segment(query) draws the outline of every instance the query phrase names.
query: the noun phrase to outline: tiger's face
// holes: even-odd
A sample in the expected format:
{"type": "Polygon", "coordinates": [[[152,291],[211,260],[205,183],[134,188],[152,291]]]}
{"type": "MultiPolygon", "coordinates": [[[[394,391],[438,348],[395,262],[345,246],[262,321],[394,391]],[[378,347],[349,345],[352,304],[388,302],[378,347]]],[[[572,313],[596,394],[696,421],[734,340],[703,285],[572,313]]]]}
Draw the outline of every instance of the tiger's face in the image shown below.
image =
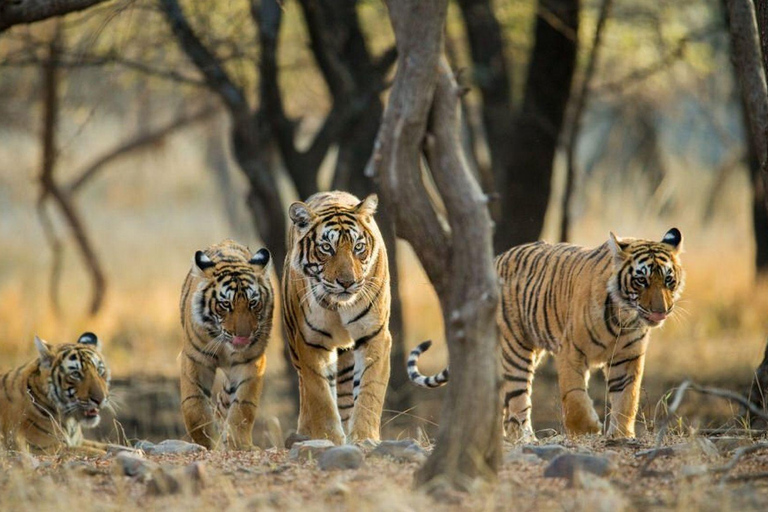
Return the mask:
{"type": "Polygon", "coordinates": [[[82,426],[89,428],[97,426],[100,421],[100,412],[102,407],[108,404],[110,373],[101,353],[99,340],[93,333],[87,332],[80,336],[77,343],[52,346],[35,336],[35,342],[39,355],[41,372],[46,375],[49,384],[48,395],[56,405],[63,417],[76,419],[82,426]]]}
{"type": "Polygon", "coordinates": [[[651,327],[659,327],[673,310],[684,286],[684,273],[678,257],[682,251],[682,235],[678,229],[672,228],[664,236],[661,242],[616,237],[612,232],[610,236],[609,245],[613,253],[615,270],[614,278],[609,286],[614,297],[626,308],[635,310],[642,321],[651,327]]]}
{"type": "Polygon", "coordinates": [[[352,207],[336,205],[314,212],[306,203],[296,202],[290,206],[289,214],[299,234],[298,247],[291,262],[292,266],[309,280],[312,293],[323,306],[332,309],[352,305],[364,293],[369,275],[375,266],[379,248],[377,238],[372,231],[373,217],[378,201],[377,196],[372,194],[352,207]]]}
{"type": "Polygon", "coordinates": [[[271,257],[268,249],[261,249],[252,255],[216,254],[209,255],[202,251],[197,251],[195,258],[195,265],[204,278],[193,300],[193,315],[196,321],[205,328],[214,340],[214,349],[223,342],[235,350],[244,350],[250,347],[260,339],[262,334],[270,332],[273,305],[270,280],[266,269],[271,257]]]}

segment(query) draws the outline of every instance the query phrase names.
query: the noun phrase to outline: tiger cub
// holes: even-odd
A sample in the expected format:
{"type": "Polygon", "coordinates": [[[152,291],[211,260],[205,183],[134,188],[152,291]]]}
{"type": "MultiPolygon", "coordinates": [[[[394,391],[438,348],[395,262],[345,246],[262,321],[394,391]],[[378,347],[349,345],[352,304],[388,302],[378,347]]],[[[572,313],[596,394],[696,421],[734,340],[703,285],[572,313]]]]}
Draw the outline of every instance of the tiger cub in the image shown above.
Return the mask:
{"type": "MultiPolygon", "coordinates": [[[[679,257],[682,250],[682,235],[678,229],[672,227],[660,242],[618,237],[611,233],[608,241],[597,248],[589,249],[573,245],[538,242],[515,247],[497,257],[496,266],[502,288],[501,303],[497,313],[503,380],[504,425],[507,436],[512,439],[534,438],[531,422],[531,388],[535,369],[547,352],[554,354],[558,377],[566,432],[570,435],[600,433],[602,426],[587,391],[590,371],[601,368],[605,376],[610,400],[610,419],[607,435],[617,437],[634,437],[644,363],[650,329],[660,326],[672,312],[683,288],[684,274],[679,257]]],[[[418,356],[429,347],[422,344],[412,352],[408,365],[410,379],[423,387],[435,387],[447,381],[446,371],[431,377],[422,376],[417,369],[418,356]]]]}
{"type": "Polygon", "coordinates": [[[0,380],[0,436],[6,449],[13,451],[31,451],[43,454],[54,454],[64,449],[93,454],[105,454],[107,445],[84,439],[81,427],[90,428],[97,426],[100,420],[100,410],[109,403],[110,372],[101,354],[99,339],[92,333],[86,332],[73,344],[50,345],[36,336],[34,341],[39,357],[25,365],[3,374],[0,380]]]}
{"type": "Polygon", "coordinates": [[[282,282],[283,290],[283,314],[288,336],[291,360],[299,375],[300,394],[299,433],[317,439],[328,439],[338,444],[366,439],[379,440],[381,415],[390,372],[389,361],[391,338],[389,330],[390,286],[387,255],[383,240],[374,218],[378,200],[376,195],[370,195],[361,201],[350,193],[336,191],[315,194],[305,202],[294,202],[288,211],[292,222],[282,282]]]}
{"type": "Polygon", "coordinates": [[[183,285],[180,306],[184,336],[181,360],[181,408],[187,432],[195,442],[211,450],[219,441],[219,430],[214,420],[215,406],[212,391],[216,370],[221,369],[227,381],[218,397],[219,405],[223,404],[226,448],[236,450],[253,450],[252,432],[261,393],[266,365],[265,351],[271,332],[274,303],[273,291],[267,268],[271,254],[264,248],[254,253],[230,239],[195,253],[193,265],[183,285]]]}

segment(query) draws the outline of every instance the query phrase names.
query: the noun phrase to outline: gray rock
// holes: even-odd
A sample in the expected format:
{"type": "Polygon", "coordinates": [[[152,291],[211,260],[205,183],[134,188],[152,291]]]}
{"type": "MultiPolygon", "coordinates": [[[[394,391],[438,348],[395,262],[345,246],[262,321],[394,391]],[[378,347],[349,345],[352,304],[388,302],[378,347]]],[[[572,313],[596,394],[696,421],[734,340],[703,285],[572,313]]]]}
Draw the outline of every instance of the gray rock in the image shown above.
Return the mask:
{"type": "Polygon", "coordinates": [[[335,447],[330,448],[323,452],[319,459],[318,467],[323,470],[337,470],[357,469],[363,464],[363,452],[355,446],[349,445],[335,447]]]}
{"type": "Polygon", "coordinates": [[[333,442],[329,440],[306,440],[308,441],[296,442],[292,445],[289,454],[289,458],[292,460],[318,460],[321,454],[325,451],[335,446],[333,442]]]}
{"type": "Polygon", "coordinates": [[[549,445],[538,446],[532,445],[527,445],[523,446],[522,451],[525,454],[533,454],[546,461],[549,461],[562,454],[569,453],[569,450],[563,446],[558,444],[551,444],[549,445]]]}
{"type": "Polygon", "coordinates": [[[309,436],[304,435],[293,432],[285,440],[285,448],[290,450],[296,442],[302,442],[310,440],[309,436]]]}
{"type": "Polygon", "coordinates": [[[172,454],[188,454],[206,451],[206,448],[200,445],[179,440],[169,439],[170,440],[165,440],[145,450],[148,453],[153,455],[172,454]]]}
{"type": "Polygon", "coordinates": [[[147,453],[156,446],[155,443],[145,440],[140,440],[134,443],[134,448],[138,450],[141,450],[147,453]]]}
{"type": "Polygon", "coordinates": [[[205,466],[202,462],[194,462],[182,468],[175,468],[159,467],[154,469],[147,487],[147,492],[152,495],[165,495],[178,493],[182,491],[189,493],[197,493],[204,486],[206,478],[205,466]]]}
{"type": "Polygon", "coordinates": [[[13,465],[21,468],[27,471],[35,470],[40,467],[40,463],[39,459],[32,455],[26,452],[17,452],[9,458],[13,465]]]}
{"type": "Polygon", "coordinates": [[[523,453],[520,451],[515,450],[510,452],[505,455],[504,460],[504,464],[537,464],[543,461],[537,455],[530,453],[523,453]]]}
{"type": "Polygon", "coordinates": [[[147,478],[150,474],[157,466],[156,464],[137,455],[127,452],[121,452],[116,455],[114,463],[124,475],[132,477],[147,478]]]}
{"type": "Polygon", "coordinates": [[[370,457],[386,457],[391,458],[397,461],[423,463],[426,459],[426,453],[414,440],[408,439],[403,440],[393,441],[391,440],[383,441],[373,450],[367,455],[370,457]]]}
{"type": "Polygon", "coordinates": [[[66,469],[82,475],[94,476],[95,475],[105,474],[103,470],[98,468],[94,465],[90,463],[80,460],[75,460],[67,462],[64,466],[66,469]]]}
{"type": "Polygon", "coordinates": [[[599,476],[608,476],[617,469],[617,464],[608,458],[599,456],[567,453],[555,457],[545,469],[544,473],[544,477],[551,478],[566,478],[573,484],[574,474],[578,471],[584,471],[599,476]]]}

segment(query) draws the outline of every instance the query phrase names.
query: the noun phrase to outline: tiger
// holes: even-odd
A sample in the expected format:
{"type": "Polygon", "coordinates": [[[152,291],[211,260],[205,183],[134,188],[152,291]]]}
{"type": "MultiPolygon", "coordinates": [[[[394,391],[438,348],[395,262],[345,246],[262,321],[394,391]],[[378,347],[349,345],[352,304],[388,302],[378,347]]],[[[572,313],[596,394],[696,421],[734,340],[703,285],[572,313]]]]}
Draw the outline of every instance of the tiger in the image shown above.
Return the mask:
{"type": "Polygon", "coordinates": [[[374,217],[379,202],[374,193],[361,200],[346,192],[335,191],[314,194],[304,202],[294,202],[289,209],[291,224],[282,281],[283,295],[283,313],[291,361],[299,376],[300,406],[297,433],[316,439],[327,439],[336,444],[379,439],[381,415],[390,372],[389,359],[391,340],[389,328],[390,304],[390,280],[386,248],[374,217]]]}
{"type": "Polygon", "coordinates": [[[64,451],[73,451],[93,455],[105,453],[108,445],[83,438],[82,428],[92,428],[99,425],[101,409],[110,405],[109,393],[110,372],[101,353],[101,345],[96,335],[90,332],[84,332],[75,343],[51,345],[35,335],[34,342],[38,355],[36,359],[0,376],[0,438],[5,449],[9,451],[30,452],[41,454],[55,454],[64,451]]]}
{"type": "Polygon", "coordinates": [[[204,250],[196,250],[193,263],[183,285],[180,299],[181,321],[184,336],[181,354],[180,373],[181,409],[187,433],[194,442],[209,449],[219,446],[223,436],[225,449],[234,450],[257,450],[252,440],[252,432],[262,390],[267,361],[265,352],[271,332],[274,306],[274,294],[268,270],[271,254],[265,247],[252,254],[248,248],[232,240],[225,240],[204,250]],[[221,390],[215,398],[212,394],[217,368],[222,371],[225,381],[221,390]],[[216,416],[225,425],[220,430],[216,416]]]}
{"type": "MultiPolygon", "coordinates": [[[[657,242],[643,239],[621,238],[611,232],[608,241],[593,249],[565,243],[551,244],[541,241],[517,246],[498,256],[495,265],[502,291],[496,319],[500,333],[499,346],[503,380],[502,385],[505,435],[512,441],[536,439],[531,422],[531,393],[535,369],[547,353],[553,354],[556,367],[566,435],[571,436],[600,433],[604,430],[587,391],[591,371],[602,368],[607,384],[610,405],[608,437],[631,438],[635,436],[635,425],[650,330],[661,326],[673,311],[684,287],[685,275],[680,260],[684,238],[678,228],[672,228],[657,242]]],[[[410,380],[423,387],[436,387],[448,381],[447,369],[435,376],[424,376],[417,370],[418,358],[430,345],[422,344],[411,352],[407,362],[410,380]]]]}

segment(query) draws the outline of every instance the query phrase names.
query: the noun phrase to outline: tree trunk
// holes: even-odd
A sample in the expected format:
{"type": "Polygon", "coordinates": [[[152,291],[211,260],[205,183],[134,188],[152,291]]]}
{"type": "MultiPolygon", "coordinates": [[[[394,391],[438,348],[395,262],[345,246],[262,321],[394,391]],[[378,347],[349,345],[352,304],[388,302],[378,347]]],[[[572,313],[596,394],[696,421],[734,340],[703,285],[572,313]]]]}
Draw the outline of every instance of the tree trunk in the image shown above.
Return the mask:
{"type": "Polygon", "coordinates": [[[755,15],[751,0],[725,0],[726,21],[731,37],[731,50],[733,67],[740,89],[740,96],[746,136],[747,160],[752,185],[753,225],[756,249],[755,261],[757,276],[764,276],[768,274],[768,194],[765,168],[768,155],[768,94],[755,15]]]}
{"type": "Polygon", "coordinates": [[[4,1],[0,2],[0,33],[12,26],[19,24],[28,24],[58,16],[62,16],[72,12],[82,11],[107,0],[24,0],[22,1],[4,1]]]}
{"type": "Polygon", "coordinates": [[[398,70],[369,168],[395,216],[396,232],[413,246],[437,292],[442,307],[451,361],[460,362],[452,367],[452,380],[444,406],[435,450],[415,478],[420,485],[446,486],[466,490],[494,478],[501,456],[495,314],[498,297],[491,247],[491,224],[486,197],[469,171],[459,142],[457,117],[459,90],[443,56],[443,35],[448,0],[398,0],[388,2],[399,58],[398,70]],[[422,176],[423,151],[425,147],[430,173],[445,206],[450,231],[443,227],[424,187],[422,176]]]}
{"type": "Polygon", "coordinates": [[[506,171],[506,187],[500,190],[503,214],[498,224],[495,239],[495,252],[500,252],[512,246],[538,239],[541,233],[549,201],[553,164],[561,130],[576,61],[579,18],[579,0],[540,0],[535,31],[535,42],[529,66],[523,104],[515,120],[513,132],[509,138],[511,153],[506,171]]]}

